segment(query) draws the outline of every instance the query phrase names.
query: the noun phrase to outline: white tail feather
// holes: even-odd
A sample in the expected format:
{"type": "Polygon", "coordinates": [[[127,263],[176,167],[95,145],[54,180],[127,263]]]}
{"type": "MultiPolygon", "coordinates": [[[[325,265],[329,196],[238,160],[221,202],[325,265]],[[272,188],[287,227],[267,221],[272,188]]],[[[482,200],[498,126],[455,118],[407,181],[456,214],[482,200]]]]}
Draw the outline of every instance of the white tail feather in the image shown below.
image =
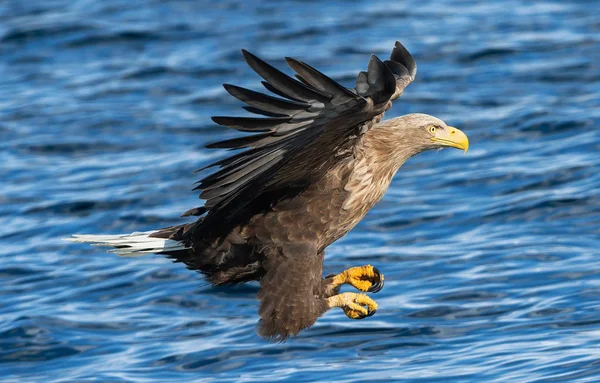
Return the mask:
{"type": "Polygon", "coordinates": [[[186,249],[183,243],[173,240],[160,238],[148,237],[157,231],[149,231],[147,232],[135,232],[130,234],[108,235],[89,235],[85,234],[79,235],[75,235],[71,238],[64,239],[72,242],[91,243],[96,246],[111,246],[116,248],[109,251],[123,257],[133,257],[142,256],[147,254],[171,252],[186,249]]]}

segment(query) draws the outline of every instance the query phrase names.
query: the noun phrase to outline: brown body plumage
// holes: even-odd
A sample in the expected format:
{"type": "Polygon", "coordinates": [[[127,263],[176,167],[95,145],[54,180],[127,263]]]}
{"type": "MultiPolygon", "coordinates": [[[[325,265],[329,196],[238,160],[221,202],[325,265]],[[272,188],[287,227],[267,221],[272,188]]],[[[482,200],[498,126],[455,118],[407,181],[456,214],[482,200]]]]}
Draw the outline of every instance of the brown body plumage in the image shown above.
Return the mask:
{"type": "Polygon", "coordinates": [[[117,246],[117,253],[129,256],[152,252],[165,254],[204,274],[215,285],[235,284],[255,280],[260,282],[260,334],[271,339],[284,339],[312,325],[324,312],[333,307],[342,307],[349,318],[358,319],[372,315],[377,307],[374,301],[362,294],[347,293],[339,294],[339,286],[347,282],[360,290],[375,292],[382,287],[383,275],[372,266],[353,268],[335,276],[321,277],[325,248],[350,231],[383,196],[396,172],[408,158],[425,150],[449,146],[467,150],[468,144],[465,134],[436,118],[421,114],[412,114],[381,122],[383,114],[414,78],[416,66],[412,57],[401,44],[397,43],[390,60],[383,63],[373,56],[367,72],[360,72],[355,91],[348,90],[306,64],[293,59],[287,59],[300,81],[293,80],[244,50],[244,55],[250,66],[266,80],[265,87],[283,98],[276,98],[226,84],[229,93],[248,104],[247,110],[270,117],[261,119],[214,117],[216,123],[256,134],[209,145],[213,147],[249,148],[243,152],[216,163],[220,169],[200,181],[201,197],[207,200],[204,207],[190,210],[184,215],[199,215],[197,222],[164,229],[141,236],[80,236],[76,240],[117,246]]]}

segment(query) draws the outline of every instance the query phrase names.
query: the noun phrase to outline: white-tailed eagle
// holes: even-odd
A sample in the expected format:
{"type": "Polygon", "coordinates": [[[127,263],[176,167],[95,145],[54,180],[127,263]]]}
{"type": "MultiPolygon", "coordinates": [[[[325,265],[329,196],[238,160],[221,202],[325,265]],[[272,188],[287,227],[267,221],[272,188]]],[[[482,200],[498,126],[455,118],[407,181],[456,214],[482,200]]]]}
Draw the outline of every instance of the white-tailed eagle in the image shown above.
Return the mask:
{"type": "Polygon", "coordinates": [[[260,281],[259,333],[266,338],[283,340],[310,326],[329,309],[340,306],[349,318],[359,319],[374,315],[378,305],[364,292],[378,292],[383,286],[383,275],[371,265],[353,267],[337,275],[321,276],[325,249],[352,229],[383,196],[396,172],[410,157],[426,150],[451,147],[467,151],[469,143],[465,134],[437,118],[423,114],[411,114],[382,121],[384,113],[416,75],[416,62],[403,45],[397,42],[389,60],[383,61],[372,55],[366,71],[359,73],[354,90],[346,88],[304,62],[291,58],[286,59],[296,78],[290,77],[247,51],[241,51],[247,63],[262,78],[264,87],[275,95],[270,95],[228,84],[224,85],[229,94],[247,104],[244,109],[263,117],[212,117],[215,123],[250,134],[207,145],[211,148],[245,149],[210,166],[218,169],[199,181],[200,197],[206,201],[204,206],[187,211],[183,216],[199,216],[196,222],[148,232],[123,235],[76,235],[71,240],[115,247],[112,251],[122,256],[136,256],[152,253],[163,254],[201,273],[214,285],[227,285],[253,281],[260,281]],[[349,284],[363,293],[339,292],[341,284],[349,284]]]}

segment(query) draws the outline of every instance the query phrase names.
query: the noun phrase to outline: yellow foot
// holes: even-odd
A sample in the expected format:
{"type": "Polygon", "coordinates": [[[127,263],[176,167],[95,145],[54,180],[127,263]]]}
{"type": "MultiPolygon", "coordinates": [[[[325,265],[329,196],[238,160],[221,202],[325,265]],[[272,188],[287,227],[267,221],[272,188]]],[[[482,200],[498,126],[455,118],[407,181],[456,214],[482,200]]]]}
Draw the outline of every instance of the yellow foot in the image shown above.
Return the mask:
{"type": "Polygon", "coordinates": [[[351,319],[362,319],[374,315],[378,307],[377,303],[366,295],[364,294],[346,292],[346,293],[339,294],[328,298],[328,302],[329,308],[337,307],[341,307],[344,311],[347,317],[351,319]]]}
{"type": "Polygon", "coordinates": [[[361,291],[375,293],[380,291],[384,285],[384,275],[376,268],[370,265],[364,265],[366,266],[353,267],[342,272],[334,277],[332,284],[336,287],[342,284],[349,284],[361,291]]]}

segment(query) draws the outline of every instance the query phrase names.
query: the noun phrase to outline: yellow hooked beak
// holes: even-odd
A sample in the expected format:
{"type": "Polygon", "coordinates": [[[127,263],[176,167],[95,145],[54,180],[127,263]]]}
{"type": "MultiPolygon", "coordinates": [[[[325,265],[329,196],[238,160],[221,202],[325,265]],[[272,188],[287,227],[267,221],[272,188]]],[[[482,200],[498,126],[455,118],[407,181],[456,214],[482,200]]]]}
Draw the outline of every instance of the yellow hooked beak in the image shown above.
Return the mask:
{"type": "Polygon", "coordinates": [[[430,139],[444,146],[452,147],[463,150],[466,153],[469,147],[469,141],[465,133],[458,129],[454,127],[448,126],[447,129],[442,130],[438,129],[435,136],[430,139]]]}

